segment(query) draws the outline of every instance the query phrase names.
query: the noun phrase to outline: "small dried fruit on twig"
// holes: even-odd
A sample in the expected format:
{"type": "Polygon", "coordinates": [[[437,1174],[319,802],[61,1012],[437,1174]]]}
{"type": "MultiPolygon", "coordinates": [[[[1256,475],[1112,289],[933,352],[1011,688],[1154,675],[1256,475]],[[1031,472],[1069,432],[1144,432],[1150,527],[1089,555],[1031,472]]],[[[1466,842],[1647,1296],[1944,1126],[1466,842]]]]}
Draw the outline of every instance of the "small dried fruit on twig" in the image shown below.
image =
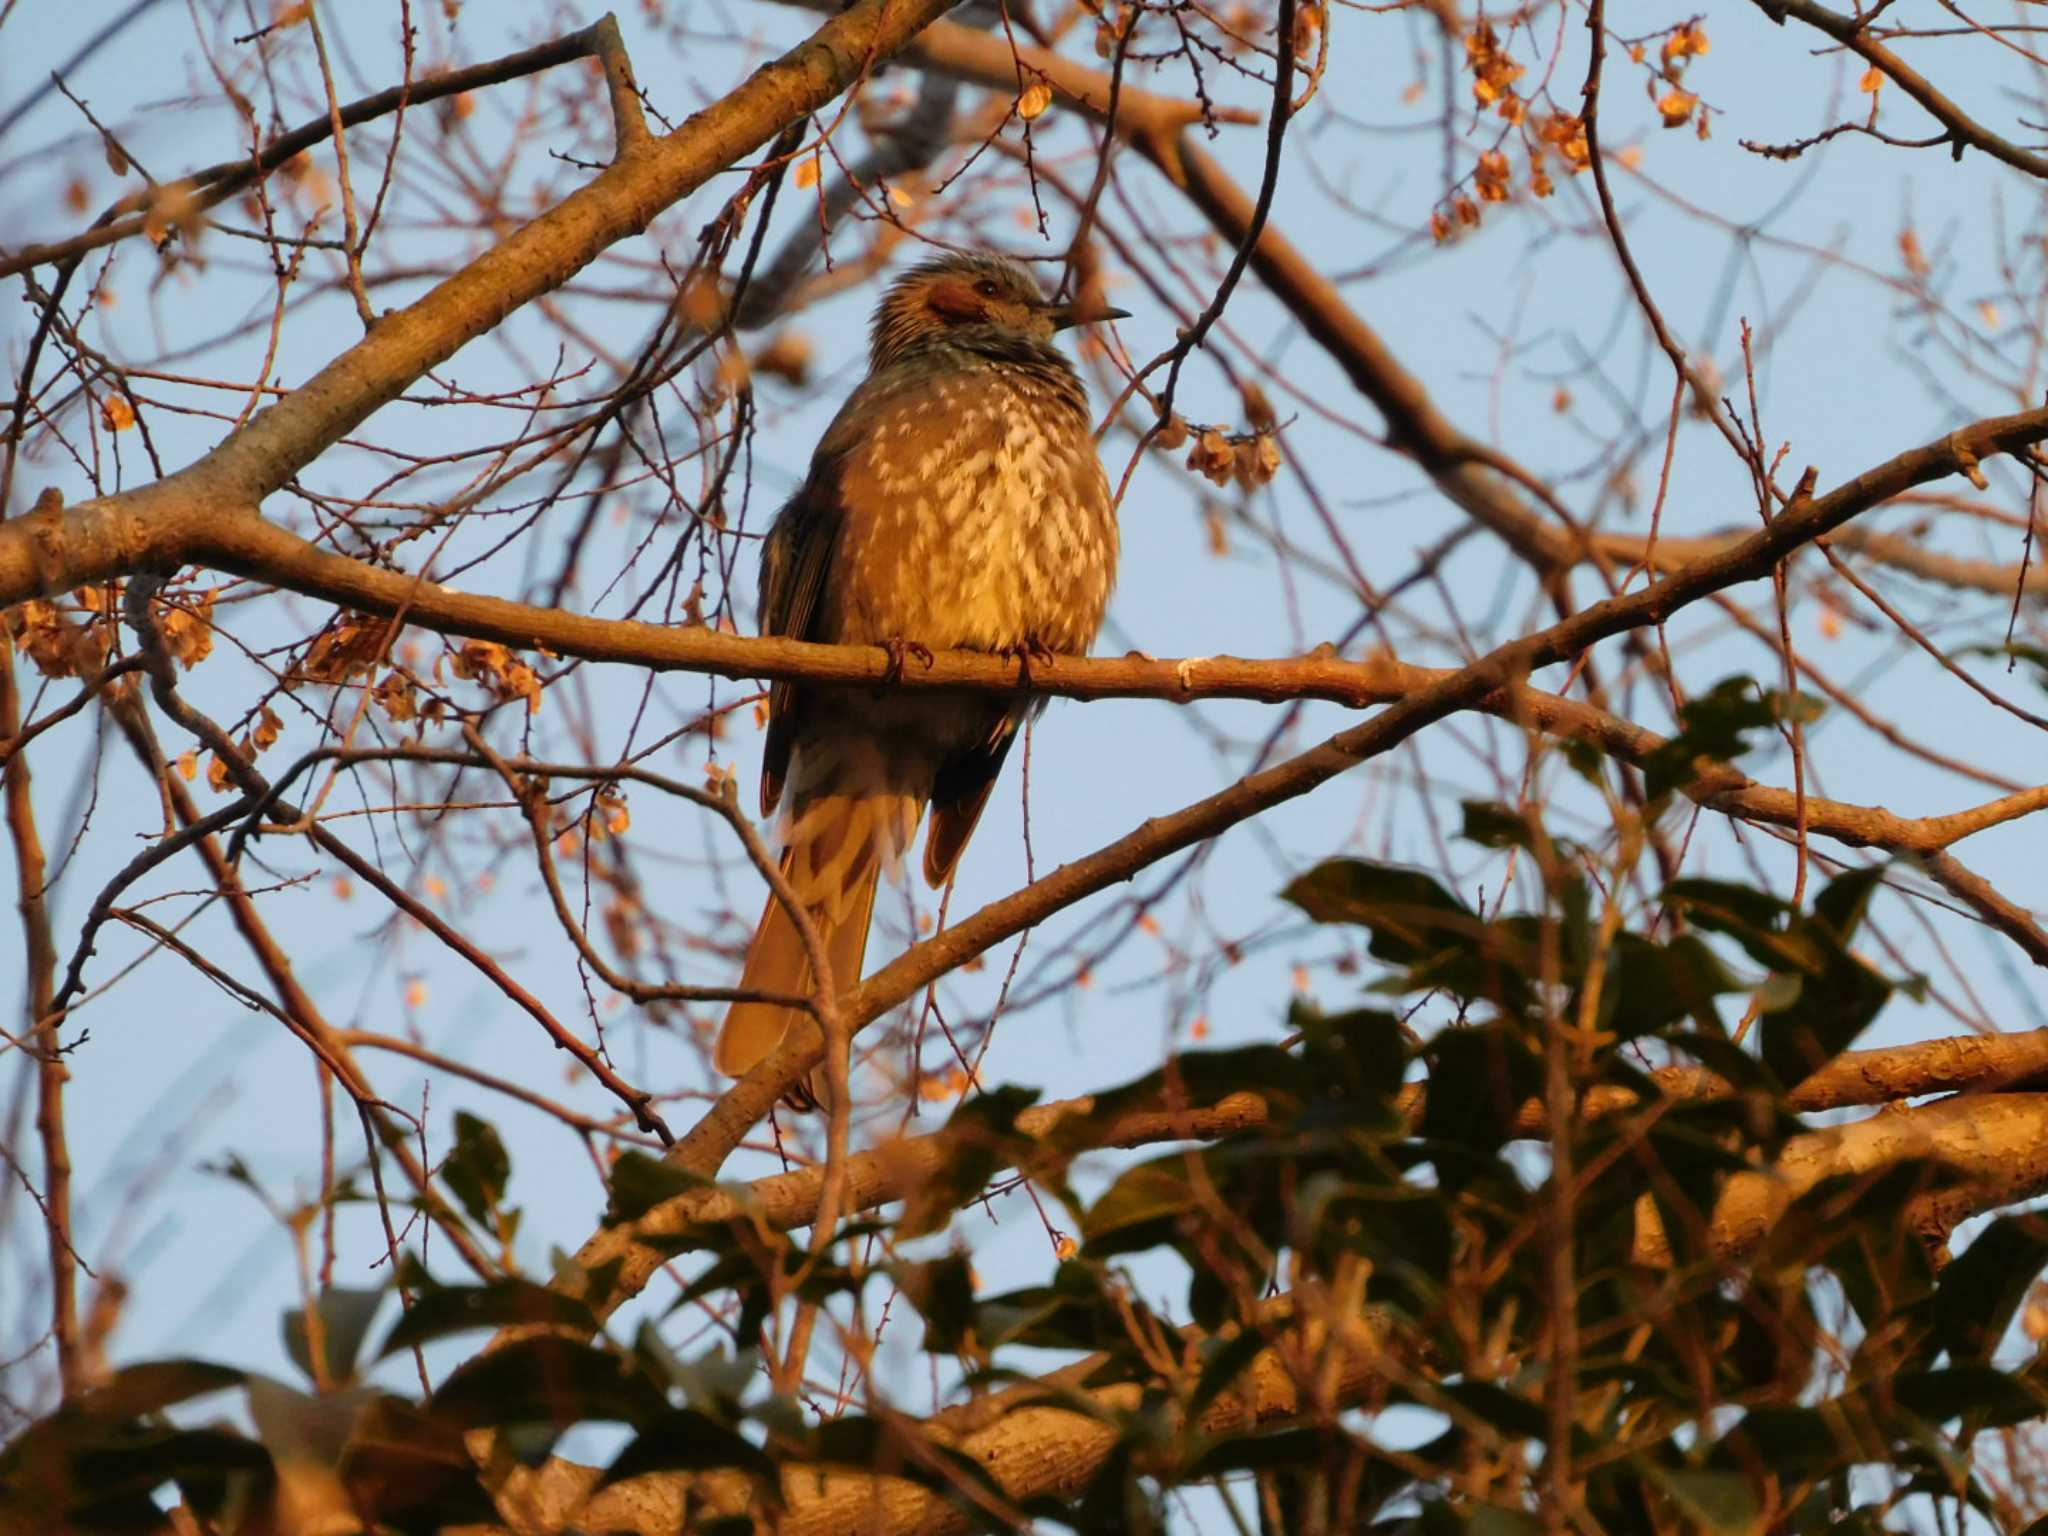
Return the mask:
{"type": "Polygon", "coordinates": [[[537,714],[541,709],[542,684],[534,669],[505,646],[490,641],[467,640],[453,659],[452,667],[458,677],[478,682],[504,701],[520,698],[525,700],[530,714],[537,714]]]}
{"type": "MultiPolygon", "coordinates": [[[[82,623],[68,615],[54,602],[32,600],[0,612],[0,628],[4,628],[45,677],[88,676],[100,670],[111,647],[111,616],[82,623]]],[[[81,607],[98,612],[97,589],[83,589],[78,595],[81,607]]]]}
{"type": "Polygon", "coordinates": [[[807,383],[814,350],[812,342],[799,331],[782,331],[755,352],[752,362],[756,370],[782,379],[798,387],[807,383]]]}
{"type": "Polygon", "coordinates": [[[1682,90],[1673,90],[1659,100],[1657,106],[1663,125],[1666,129],[1681,127],[1690,121],[1698,101],[1697,96],[1682,90]]]}
{"type": "Polygon", "coordinates": [[[1661,60],[1667,72],[1682,69],[1687,59],[1704,55],[1711,51],[1711,43],[1703,27],[1695,21],[1680,27],[1667,38],[1661,50],[1661,60]]]}
{"type": "Polygon", "coordinates": [[[1053,97],[1051,86],[1042,80],[1034,82],[1021,93],[1017,101],[1017,112],[1020,118],[1030,121],[1042,115],[1051,105],[1053,97]]]}
{"type": "Polygon", "coordinates": [[[1898,240],[1899,249],[1907,272],[1917,278],[1925,278],[1931,271],[1931,264],[1915,230],[1909,226],[1900,233],[1898,240]]]}
{"type": "Polygon", "coordinates": [[[630,960],[636,958],[641,949],[638,905],[627,897],[618,895],[604,907],[603,917],[612,948],[623,959],[630,960]]]}
{"type": "Polygon", "coordinates": [[[1235,455],[1229,440],[1220,432],[1212,428],[1203,431],[1197,438],[1189,453],[1187,467],[1203,475],[1218,486],[1227,485],[1234,473],[1235,455]]]}
{"type": "Polygon", "coordinates": [[[1291,46],[1296,57],[1305,57],[1315,53],[1324,27],[1323,7],[1315,0],[1310,0],[1296,9],[1291,46]]]}
{"type": "Polygon", "coordinates": [[[374,663],[383,648],[383,624],[364,615],[345,614],[339,616],[313,640],[304,659],[292,675],[295,680],[331,684],[343,682],[352,674],[374,663]]]}
{"type": "Polygon", "coordinates": [[[1590,150],[1582,117],[1574,114],[1554,113],[1541,124],[1538,130],[1539,140],[1557,151],[1575,172],[1586,167],[1590,161],[1590,150]]]}
{"type": "Polygon", "coordinates": [[[1482,202],[1505,202],[1510,194],[1508,185],[1511,169],[1506,154],[1498,150],[1488,150],[1480,156],[1474,175],[1475,187],[1482,202]]]}
{"type": "Polygon", "coordinates": [[[152,192],[143,213],[145,235],[161,252],[175,234],[189,235],[197,223],[199,208],[193,185],[188,179],[158,186],[152,192]]]}
{"type": "Polygon", "coordinates": [[[1264,433],[1272,431],[1277,424],[1277,416],[1268,396],[1260,385],[1254,380],[1246,379],[1241,386],[1241,395],[1247,423],[1257,432],[1264,433]]]}
{"type": "Polygon", "coordinates": [[[208,589],[177,603],[160,604],[159,627],[169,654],[187,671],[209,656],[213,648],[212,615],[216,589],[208,589]]]}
{"type": "Polygon", "coordinates": [[[1525,73],[1524,67],[1500,49],[1497,36],[1490,23],[1483,23],[1466,38],[1467,64],[1474,77],[1473,90],[1475,101],[1482,107],[1495,105],[1511,95],[1511,85],[1525,73]]]}
{"type": "Polygon", "coordinates": [[[394,670],[387,673],[372,689],[372,699],[394,723],[409,722],[418,716],[418,710],[413,681],[402,673],[394,670]]]}
{"type": "Polygon", "coordinates": [[[725,300],[715,276],[700,273],[686,281],[676,300],[677,306],[684,317],[697,329],[707,331],[714,329],[724,316],[725,300]]]}
{"type": "Polygon", "coordinates": [[[1262,432],[1236,443],[1234,453],[1236,479],[1248,490],[1273,481],[1283,461],[1276,440],[1271,434],[1262,432]]]}

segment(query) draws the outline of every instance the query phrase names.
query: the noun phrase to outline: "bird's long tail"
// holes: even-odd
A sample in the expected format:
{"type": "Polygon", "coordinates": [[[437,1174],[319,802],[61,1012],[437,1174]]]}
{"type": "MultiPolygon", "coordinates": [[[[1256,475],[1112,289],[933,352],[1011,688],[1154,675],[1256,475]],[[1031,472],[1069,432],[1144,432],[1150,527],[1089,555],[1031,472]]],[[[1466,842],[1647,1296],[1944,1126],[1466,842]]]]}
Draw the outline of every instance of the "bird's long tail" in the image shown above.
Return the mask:
{"type": "MultiPolygon", "coordinates": [[[[871,741],[808,743],[793,761],[781,871],[815,927],[837,992],[860,980],[879,876],[897,868],[914,834],[930,792],[929,783],[908,784],[902,763],[890,763],[871,741]]],[[[797,924],[772,891],[747,953],[740,988],[796,996],[812,995],[818,983],[797,924]]],[[[729,1007],[715,1050],[715,1063],[722,1073],[739,1076],[778,1047],[792,1027],[816,1029],[810,1014],[799,1009],[759,1002],[736,1002],[729,1007]]],[[[817,1072],[809,1088],[822,1103],[823,1072],[817,1072]]]]}

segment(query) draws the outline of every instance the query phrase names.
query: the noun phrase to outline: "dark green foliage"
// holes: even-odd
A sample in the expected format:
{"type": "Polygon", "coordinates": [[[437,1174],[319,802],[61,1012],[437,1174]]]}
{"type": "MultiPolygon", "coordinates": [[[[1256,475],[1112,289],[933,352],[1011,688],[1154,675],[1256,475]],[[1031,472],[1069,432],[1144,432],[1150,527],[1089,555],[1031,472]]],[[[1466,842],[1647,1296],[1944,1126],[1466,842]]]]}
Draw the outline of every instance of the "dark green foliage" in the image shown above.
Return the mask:
{"type": "Polygon", "coordinates": [[[606,1215],[607,1223],[618,1224],[636,1220],[658,1205],[679,1195],[710,1187],[711,1182],[671,1162],[631,1149],[622,1153],[613,1164],[610,1181],[610,1202],[606,1215]]]}
{"type": "MultiPolygon", "coordinates": [[[[442,1287],[411,1259],[397,1267],[409,1301],[379,1357],[483,1328],[529,1330],[458,1367],[422,1405],[359,1388],[319,1399],[252,1385],[266,1413],[328,1436],[352,1507],[392,1531],[490,1517],[463,1435],[485,1427],[530,1462],[582,1422],[629,1427],[603,1479],[680,1473],[772,1512],[807,1469],[888,1469],[992,1530],[1007,1499],[976,1455],[857,1395],[836,1415],[767,1388],[762,1367],[799,1304],[887,1319],[975,1393],[975,1413],[1051,1404],[1097,1438],[1061,1487],[1007,1504],[1021,1518],[1101,1536],[1176,1528],[1175,1489],[1217,1484],[1259,1529],[1514,1535],[1546,1529],[1554,1468],[1565,1468],[1579,1527],[1619,1532],[1879,1532],[1908,1495],[1945,1512],[1997,1510],[1971,1452],[1975,1438],[2048,1413],[2048,1372],[2011,1362],[2007,1336],[2048,1260],[2048,1220],[2025,1214],[1996,1219],[1942,1269],[1911,1215],[1955,1187],[1944,1168],[1916,1159],[1818,1181],[1740,1240],[1722,1221],[1731,1178],[1752,1182],[1807,1131],[1784,1093],[1852,1043],[1898,988],[1853,952],[1882,872],[1856,868],[1821,885],[1806,911],[1738,882],[1683,878],[1610,920],[1605,872],[1516,810],[1470,803],[1463,834],[1540,877],[1541,909],[1467,903],[1431,875],[1349,859],[1327,861],[1290,884],[1286,898],[1316,922],[1355,932],[1369,961],[1350,1006],[1327,1012],[1295,999],[1284,1042],[1184,1054],[1031,1136],[1016,1124],[1037,1093],[1003,1088],[967,1099],[928,1146],[930,1171],[896,1213],[857,1213],[827,1245],[775,1230],[737,1186],[741,1215],[662,1240],[688,1270],[677,1308],[623,1345],[599,1338],[590,1306],[528,1280],[442,1287]],[[1045,1275],[985,1290],[964,1246],[929,1243],[999,1180],[1021,1174],[1071,1220],[1081,1246],[1045,1275]],[[1230,1136],[1163,1142],[1121,1159],[1099,1187],[1070,1174],[1135,1116],[1196,1109],[1255,1093],[1265,1116],[1230,1136]],[[691,1360],[677,1350],[708,1307],[731,1337],[691,1360]],[[1760,1002],[1746,1041],[1721,1013],[1728,995],[1760,1002]],[[1184,1277],[1184,1298],[1157,1281],[1162,1259],[1184,1277]],[[1569,1111],[1551,1124],[1559,1070],[1569,1111]]],[[[259,1529],[279,1445],[167,1412],[243,1378],[178,1361],[128,1372],[0,1452],[0,1497],[32,1480],[52,1509],[143,1529],[167,1479],[229,1530],[259,1529]]],[[[462,1120],[444,1175],[469,1217],[502,1233],[509,1164],[488,1125],[462,1120]]],[[[1769,697],[1729,686],[1687,711],[1684,761],[1732,755],[1777,712],[1769,697]]],[[[613,1168],[610,1220],[629,1221],[706,1181],[632,1152],[613,1168]]],[[[349,1381],[380,1292],[332,1291],[320,1299],[330,1383],[349,1381]]],[[[686,1528],[724,1529],[692,1491],[686,1528]]],[[[613,1279],[562,1269],[602,1298],[613,1279]]]]}
{"type": "Polygon", "coordinates": [[[1932,1310],[1939,1342],[1956,1359],[1985,1360],[2002,1340],[2023,1299],[2048,1262],[2048,1221],[2036,1213],[1999,1217],[1978,1234],[1942,1274],[1932,1310]]]}
{"type": "Polygon", "coordinates": [[[1665,900],[1697,926],[1732,938],[1757,963],[1767,968],[1775,983],[1760,1023],[1762,1060],[1784,1087],[1791,1088],[1848,1046],[1881,1009],[1895,986],[1852,953],[1850,946],[1882,874],[1880,866],[1849,871],[1829,883],[1816,898],[1812,914],[1799,914],[1761,891],[1707,880],[1679,880],[1666,889],[1665,900]]]}
{"type": "Polygon", "coordinates": [[[286,1352],[310,1380],[327,1383],[345,1383],[353,1377],[361,1347],[385,1295],[384,1288],[360,1289],[333,1287],[321,1292],[315,1303],[324,1348],[321,1368],[316,1372],[312,1352],[312,1335],[304,1310],[286,1312],[283,1323],[286,1352]]]}
{"type": "Polygon", "coordinates": [[[482,1286],[433,1286],[416,1298],[387,1334],[380,1351],[380,1357],[439,1338],[480,1329],[527,1325],[556,1325],[587,1334],[595,1330],[595,1320],[587,1304],[530,1281],[509,1279],[482,1286]]]}
{"type": "Polygon", "coordinates": [[[925,1181],[905,1201],[897,1223],[897,1237],[908,1239],[944,1229],[957,1209],[978,1194],[997,1173],[1012,1167],[1027,1166],[1039,1153],[1030,1139],[1015,1130],[1016,1116],[1039,1098],[1035,1090],[1007,1088],[967,1099],[954,1112],[941,1134],[939,1172],[925,1181]]]}

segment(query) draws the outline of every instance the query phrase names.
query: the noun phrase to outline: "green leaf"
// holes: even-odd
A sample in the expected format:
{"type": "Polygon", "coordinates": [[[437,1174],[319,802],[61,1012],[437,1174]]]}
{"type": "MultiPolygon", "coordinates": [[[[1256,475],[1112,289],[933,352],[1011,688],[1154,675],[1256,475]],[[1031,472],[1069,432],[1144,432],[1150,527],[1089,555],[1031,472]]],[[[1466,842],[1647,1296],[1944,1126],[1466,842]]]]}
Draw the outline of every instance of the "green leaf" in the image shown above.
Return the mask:
{"type": "Polygon", "coordinates": [[[2048,1261],[2048,1222],[2036,1213],[2001,1216],[1984,1228],[1941,1274],[1934,1306],[1935,1325],[1940,1338],[1956,1359],[1987,1360],[2003,1339],[2018,1308],[2048,1261]]]}
{"type": "Polygon", "coordinates": [[[1785,1271],[1817,1261],[1834,1272],[1868,1335],[1882,1343],[1885,1371],[1897,1370],[1905,1363],[1900,1356],[1926,1332],[1921,1316],[1934,1291],[1932,1268],[1923,1244],[1901,1229],[1899,1214],[1924,1192],[1954,1181],[1940,1163],[1926,1158],[1906,1158],[1877,1175],[1847,1174],[1823,1180],[1802,1195],[1778,1220],[1766,1243],[1767,1260],[1785,1271]]]}
{"type": "Polygon", "coordinates": [[[248,1376],[240,1370],[198,1360],[175,1358],[126,1366],[68,1406],[63,1412],[101,1421],[113,1421],[139,1417],[185,1401],[243,1385],[248,1376]]]}
{"type": "Polygon", "coordinates": [[[1371,954],[1395,962],[1414,962],[1450,944],[1472,944],[1484,933],[1486,923],[1424,871],[1345,858],[1325,861],[1290,883],[1281,894],[1317,922],[1363,925],[1372,931],[1371,954]]]}
{"type": "Polygon", "coordinates": [[[1081,1233],[1093,1256],[1141,1249],[1168,1240],[1180,1217],[1196,1209],[1199,1199],[1189,1183],[1186,1154],[1172,1154],[1127,1168],[1084,1215],[1081,1233]]]}
{"type": "MultiPolygon", "coordinates": [[[[80,1510],[149,1493],[167,1482],[194,1483],[209,1488],[236,1474],[269,1475],[272,1460],[261,1444],[229,1429],[181,1429],[161,1425],[142,1427],[125,1443],[82,1446],[71,1459],[68,1491],[70,1508],[80,1510]]],[[[100,1529],[98,1521],[84,1521],[84,1529],[100,1529]]]]}
{"type": "Polygon", "coordinates": [[[1978,1362],[1899,1376],[1890,1383],[1892,1395],[1901,1406],[1934,1424],[1967,1417],[1980,1429],[1999,1428],[2041,1416],[2048,1411],[2048,1394],[2019,1376],[1978,1362]]]}
{"type": "Polygon", "coordinates": [[[1533,839],[1527,818],[1511,808],[1492,801],[1466,800],[1461,803],[1463,818],[1459,835],[1470,842],[1495,849],[1528,848],[1533,839]]]}
{"type": "Polygon", "coordinates": [[[1404,1080],[1410,1056],[1408,1038],[1397,1016],[1384,1010],[1355,1010],[1330,1016],[1297,998],[1290,1006],[1288,1026],[1301,1034],[1301,1060],[1311,1082],[1321,1090],[1315,1105],[1327,1113],[1336,1105],[1347,1127],[1399,1133],[1405,1127],[1393,1113],[1393,1104],[1404,1080]]]}
{"type": "Polygon", "coordinates": [[[310,1381],[338,1384],[352,1379],[361,1347],[385,1294],[383,1288],[357,1289],[330,1287],[318,1296],[314,1305],[324,1334],[323,1370],[315,1372],[306,1313],[298,1308],[284,1313],[283,1335],[286,1352],[310,1381]]]}
{"type": "Polygon", "coordinates": [[[1655,1457],[1641,1456],[1632,1459],[1642,1476],[1662,1490],[1680,1510],[1687,1530],[1742,1536],[1757,1529],[1763,1511],[1750,1479],[1739,1472],[1664,1466],[1655,1457]]]}
{"type": "Polygon", "coordinates": [[[495,1231],[494,1211],[502,1201],[511,1173],[510,1157],[493,1125],[464,1111],[458,1111],[455,1116],[455,1145],[442,1167],[443,1178],[472,1219],[495,1231]]]}
{"type": "Polygon", "coordinates": [[[379,1352],[379,1359],[432,1340],[478,1329],[533,1325],[570,1329],[587,1336],[596,1333],[599,1323],[586,1302],[525,1279],[509,1278],[485,1285],[436,1287],[419,1296],[388,1333],[379,1352]]]}
{"type": "Polygon", "coordinates": [[[1142,1326],[1171,1331],[1171,1327],[1136,1300],[1108,1289],[1100,1267],[1074,1259],[1058,1266],[1051,1286],[1033,1287],[989,1297],[976,1303],[974,1333],[984,1349],[993,1352],[1008,1344],[1058,1350],[1128,1352],[1133,1329],[1142,1326]]]}
{"type": "Polygon", "coordinates": [[[1438,1192],[1403,1182],[1375,1185],[1324,1175],[1309,1180],[1302,1188],[1298,1219],[1308,1232],[1307,1247],[1325,1274],[1333,1271],[1343,1253],[1354,1253],[1373,1261],[1372,1298],[1384,1304],[1398,1299],[1416,1316],[1428,1315],[1441,1304],[1456,1248],[1452,1206],[1438,1192]]]}
{"type": "Polygon", "coordinates": [[[1038,1154],[1038,1143],[1015,1130],[1016,1116],[1039,1099],[1038,1089],[1006,1087],[971,1097],[960,1104],[937,1135],[938,1167],[907,1196],[895,1228],[900,1241],[944,1230],[955,1211],[981,1193],[995,1175],[1005,1169],[1028,1164],[1038,1154]]]}
{"type": "Polygon", "coordinates": [[[1853,1415],[1845,1416],[1840,1402],[1832,1400],[1818,1407],[1767,1406],[1750,1409],[1739,1424],[1716,1445],[1711,1460],[1714,1465],[1741,1468],[1752,1464],[1766,1467],[1788,1481],[1823,1477],[1840,1467],[1883,1458],[1883,1446],[1865,1444],[1871,1430],[1853,1415]]]}
{"type": "MultiPolygon", "coordinates": [[[[1542,1063],[1521,1034],[1500,1024],[1475,1027],[1450,1027],[1439,1032],[1423,1051],[1430,1064],[1420,1134],[1427,1140],[1452,1144],[1486,1159],[1509,1139],[1522,1104],[1542,1089],[1542,1063]]],[[[1456,1185],[1460,1177],[1448,1167],[1439,1168],[1448,1183],[1456,1185]]]]}
{"type": "Polygon", "coordinates": [[[975,1315],[972,1273],[966,1253],[956,1253],[924,1263],[903,1262],[890,1266],[890,1274],[902,1295],[914,1306],[926,1323],[923,1348],[930,1353],[958,1353],[969,1346],[975,1315]]]}
{"type": "Polygon", "coordinates": [[[1884,1007],[1893,990],[1891,983],[1845,949],[1831,954],[1822,975],[1806,977],[1797,998],[1785,1007],[1764,1010],[1759,1024],[1759,1054],[1777,1079],[1791,1089],[1849,1047],[1884,1007]]]}
{"type": "Polygon", "coordinates": [[[714,1181],[668,1161],[631,1148],[615,1159],[610,1178],[610,1199],[605,1219],[608,1226],[634,1222],[656,1207],[680,1195],[715,1186],[714,1181]]]}
{"type": "Polygon", "coordinates": [[[1714,997],[1743,988],[1710,947],[1692,933],[1678,935],[1664,945],[1629,931],[1617,933],[1608,958],[1609,975],[1601,993],[1599,1026],[1625,1041],[1661,1030],[1687,1017],[1712,1018],[1714,997]]]}
{"type": "Polygon", "coordinates": [[[1538,960],[1531,939],[1533,918],[1487,923],[1424,871],[1349,858],[1326,860],[1291,883],[1281,894],[1318,922],[1356,924],[1370,929],[1369,953],[1405,969],[1407,974],[1385,989],[1408,993],[1441,988],[1463,998],[1489,1000],[1512,1014],[1526,1012],[1538,960]]]}
{"type": "Polygon", "coordinates": [[[498,1509],[480,1482],[478,1468],[460,1432],[433,1415],[395,1397],[381,1395],[363,1408],[350,1433],[336,1469],[356,1511],[370,1521],[400,1530],[417,1531],[495,1521],[498,1509]]]}
{"type": "Polygon", "coordinates": [[[1750,750],[1747,732],[1772,725],[1775,713],[1753,678],[1737,676],[1724,679],[1706,694],[1696,696],[1680,707],[1681,730],[1642,760],[1646,794],[1652,801],[1698,776],[1698,758],[1731,763],[1750,750]]]}
{"type": "Polygon", "coordinates": [[[1848,870],[1832,879],[1814,899],[1814,914],[1825,922],[1838,943],[1845,946],[1852,942],[1867,912],[1871,898],[1882,883],[1887,865],[1877,864],[1848,870]]]}
{"type": "Polygon", "coordinates": [[[1700,880],[1673,881],[1663,897],[1701,927],[1727,934],[1780,977],[1793,978],[1796,988],[1779,983],[1766,993],[1759,1031],[1759,1055],[1780,1084],[1791,1088],[1848,1047],[1883,1007],[1894,987],[1848,949],[1882,873],[1881,866],[1849,871],[1831,882],[1816,899],[1813,914],[1800,914],[1765,893],[1729,883],[1700,880]]]}
{"type": "Polygon", "coordinates": [[[1773,970],[1806,969],[1815,957],[1806,947],[1796,944],[1790,936],[1792,910],[1787,904],[1761,890],[1738,884],[1701,878],[1681,878],[1666,885],[1662,897],[1664,904],[1682,912],[1695,926],[1732,937],[1755,961],[1773,970]]]}
{"type": "Polygon", "coordinates": [[[615,1353],[553,1336],[535,1336],[511,1343],[464,1363],[435,1393],[430,1409],[437,1417],[462,1429],[520,1424],[539,1424],[563,1427],[586,1421],[652,1422],[670,1408],[663,1391],[615,1353]]]}
{"type": "Polygon", "coordinates": [[[694,1409],[671,1409],[641,1427],[638,1434],[605,1469],[600,1486],[649,1473],[671,1471],[697,1472],[729,1468],[738,1469],[763,1485],[757,1492],[776,1497],[779,1493],[778,1469],[774,1460],[731,1428],[694,1409]]]}

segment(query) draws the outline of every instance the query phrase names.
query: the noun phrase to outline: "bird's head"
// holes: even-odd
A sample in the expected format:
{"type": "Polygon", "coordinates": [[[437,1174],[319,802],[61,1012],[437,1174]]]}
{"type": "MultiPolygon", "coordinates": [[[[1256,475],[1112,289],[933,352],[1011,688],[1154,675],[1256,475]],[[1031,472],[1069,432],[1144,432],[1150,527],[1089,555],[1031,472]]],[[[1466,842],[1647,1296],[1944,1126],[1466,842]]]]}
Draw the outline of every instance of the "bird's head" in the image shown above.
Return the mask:
{"type": "Polygon", "coordinates": [[[1001,348],[1018,343],[1046,345],[1057,332],[1073,325],[1124,317],[1126,313],[1094,303],[1048,301],[1033,274],[1015,260],[992,254],[948,254],[909,271],[894,281],[877,309],[873,324],[872,355],[877,368],[918,343],[947,338],[969,346],[1001,348]]]}

